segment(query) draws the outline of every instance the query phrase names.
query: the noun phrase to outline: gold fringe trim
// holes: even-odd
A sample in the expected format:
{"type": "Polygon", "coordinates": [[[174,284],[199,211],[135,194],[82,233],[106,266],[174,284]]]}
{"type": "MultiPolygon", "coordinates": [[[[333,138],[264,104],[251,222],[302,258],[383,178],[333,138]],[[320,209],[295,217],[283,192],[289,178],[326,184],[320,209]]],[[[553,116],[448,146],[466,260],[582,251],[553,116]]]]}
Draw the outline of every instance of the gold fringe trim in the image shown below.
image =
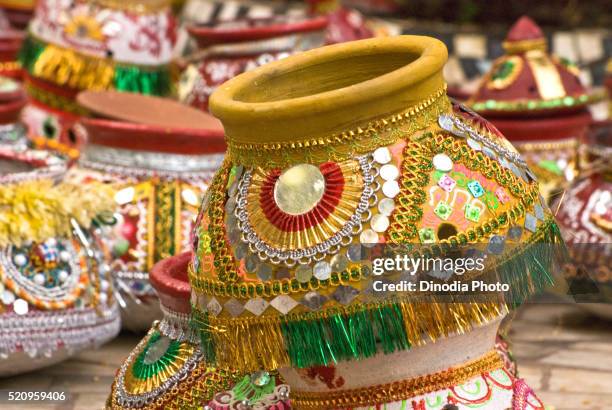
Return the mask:
{"type": "Polygon", "coordinates": [[[439,372],[409,379],[380,385],[348,390],[319,392],[312,392],[292,391],[291,396],[292,405],[297,408],[306,410],[325,409],[346,409],[388,403],[407,399],[462,384],[474,377],[503,367],[503,361],[497,352],[493,350],[476,360],[439,372]]]}
{"type": "MultiPolygon", "coordinates": [[[[261,369],[273,369],[297,365],[291,361],[289,355],[294,349],[288,345],[283,327],[296,323],[302,323],[304,329],[317,326],[317,322],[330,322],[337,318],[341,320],[361,320],[365,326],[372,326],[369,316],[374,316],[386,308],[393,309],[398,313],[409,346],[419,346],[456,333],[464,333],[479,325],[492,321],[508,311],[504,303],[498,301],[463,303],[438,303],[429,301],[419,302],[397,299],[395,300],[327,309],[317,312],[290,314],[284,317],[272,316],[237,318],[221,318],[208,315],[196,306],[192,307],[195,327],[206,333],[213,351],[207,353],[220,365],[231,365],[234,370],[242,372],[249,372],[261,369]]],[[[203,341],[205,353],[207,342],[203,341]]],[[[374,353],[383,349],[375,348],[374,353]]]]}
{"type": "Polygon", "coordinates": [[[72,230],[70,220],[75,219],[83,228],[88,228],[96,215],[114,210],[113,193],[111,187],[104,184],[77,185],[66,183],[55,184],[50,180],[38,180],[0,186],[0,246],[19,245],[26,241],[40,242],[49,238],[70,237],[72,230]]]}

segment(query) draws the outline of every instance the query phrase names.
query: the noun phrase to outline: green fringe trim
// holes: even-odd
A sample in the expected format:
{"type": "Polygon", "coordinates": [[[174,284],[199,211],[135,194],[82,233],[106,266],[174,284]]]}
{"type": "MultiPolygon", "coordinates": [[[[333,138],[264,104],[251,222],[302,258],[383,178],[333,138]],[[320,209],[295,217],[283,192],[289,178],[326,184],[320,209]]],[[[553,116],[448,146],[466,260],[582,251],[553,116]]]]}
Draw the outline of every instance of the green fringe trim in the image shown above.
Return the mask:
{"type": "Polygon", "coordinates": [[[24,41],[19,54],[19,61],[29,74],[60,86],[64,86],[79,90],[106,90],[111,89],[148,95],[165,96],[172,93],[172,78],[170,66],[142,66],[119,63],[112,60],[84,55],[76,51],[45,43],[29,34],[24,41]]]}
{"type": "Polygon", "coordinates": [[[326,317],[309,320],[306,316],[304,320],[294,321],[289,320],[280,322],[285,343],[292,364],[300,368],[329,364],[347,360],[371,357],[377,353],[377,339],[380,344],[383,352],[388,354],[396,351],[409,349],[411,345],[408,339],[404,325],[404,318],[398,305],[383,305],[370,309],[363,308],[349,315],[343,312],[329,313],[326,317]]]}
{"type": "Polygon", "coordinates": [[[505,300],[510,309],[515,309],[522,305],[532,295],[540,293],[547,287],[555,283],[553,272],[560,272],[560,267],[569,260],[569,255],[566,247],[562,239],[558,225],[552,220],[548,222],[548,226],[543,232],[543,236],[539,241],[524,248],[521,253],[505,261],[496,269],[500,282],[510,284],[510,289],[505,300]]]}
{"type": "Polygon", "coordinates": [[[486,323],[500,316],[506,309],[519,307],[532,295],[536,294],[554,283],[553,272],[557,265],[568,258],[557,224],[551,219],[542,223],[536,233],[538,239],[518,248],[494,270],[479,277],[508,284],[512,287],[509,293],[492,296],[464,294],[420,296],[387,298],[380,301],[326,309],[314,312],[239,318],[215,317],[193,305],[192,324],[200,334],[202,346],[209,364],[231,367],[241,371],[271,370],[283,366],[303,368],[371,357],[380,352],[387,354],[408,349],[454,333],[466,333],[475,326],[486,323]]]}
{"type": "Polygon", "coordinates": [[[146,380],[156,375],[174,362],[179,354],[180,346],[180,342],[173,340],[170,343],[165,353],[155,362],[147,365],[144,361],[147,351],[161,338],[161,334],[157,331],[152,334],[146,346],[136,359],[132,367],[132,373],[134,377],[142,380],[146,380]]]}

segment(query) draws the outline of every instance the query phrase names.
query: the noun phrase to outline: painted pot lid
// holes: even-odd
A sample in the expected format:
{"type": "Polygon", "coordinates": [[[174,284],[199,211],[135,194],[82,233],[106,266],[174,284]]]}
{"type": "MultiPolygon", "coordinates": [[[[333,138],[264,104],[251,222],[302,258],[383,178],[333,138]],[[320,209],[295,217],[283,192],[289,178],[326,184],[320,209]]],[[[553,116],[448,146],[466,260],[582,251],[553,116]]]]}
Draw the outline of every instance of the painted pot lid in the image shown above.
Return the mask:
{"type": "Polygon", "coordinates": [[[95,92],[88,91],[78,94],[77,101],[83,108],[92,113],[93,118],[83,118],[82,123],[88,131],[89,141],[94,144],[109,146],[117,148],[185,154],[221,153],[225,151],[224,131],[221,123],[211,115],[168,99],[137,94],[112,91],[95,92]]]}
{"type": "Polygon", "coordinates": [[[300,17],[284,16],[279,15],[268,18],[244,18],[218,23],[213,26],[196,26],[194,25],[187,27],[188,32],[197,42],[199,47],[204,48],[215,44],[226,43],[233,43],[262,40],[298,33],[305,33],[324,30],[327,26],[329,20],[324,16],[309,17],[305,16],[300,17]]]}
{"type": "Polygon", "coordinates": [[[174,311],[185,313],[190,313],[190,299],[191,289],[188,278],[187,269],[192,256],[192,252],[185,252],[180,254],[164,259],[156,264],[152,269],[149,276],[151,284],[156,290],[162,304],[174,311]]]}
{"type": "Polygon", "coordinates": [[[506,53],[494,62],[491,70],[484,78],[479,88],[469,102],[472,108],[488,117],[508,116],[512,117],[545,116],[581,110],[587,104],[600,98],[599,93],[592,93],[583,86],[579,77],[579,68],[567,60],[549,54],[546,37],[536,23],[527,16],[522,16],[511,28],[503,44],[506,53]]]}

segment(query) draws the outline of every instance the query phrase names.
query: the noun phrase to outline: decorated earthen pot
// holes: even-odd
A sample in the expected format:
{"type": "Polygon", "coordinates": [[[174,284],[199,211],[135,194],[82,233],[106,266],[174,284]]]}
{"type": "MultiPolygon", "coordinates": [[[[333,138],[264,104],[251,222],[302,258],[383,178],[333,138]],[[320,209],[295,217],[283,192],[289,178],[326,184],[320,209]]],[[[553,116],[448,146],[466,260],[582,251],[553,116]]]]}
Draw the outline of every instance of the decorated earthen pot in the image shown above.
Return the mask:
{"type": "MultiPolygon", "coordinates": [[[[210,109],[223,123],[228,144],[227,158],[214,178],[202,204],[194,233],[194,256],[189,266],[193,322],[208,364],[253,375],[252,384],[258,381],[261,370],[278,371],[288,388],[291,405],[300,409],[363,409],[375,407],[466,408],[477,404],[486,409],[543,409],[543,405],[525,382],[512,376],[494,347],[499,324],[509,311],[550,283],[562,244],[555,220],[539,192],[537,180],[525,161],[497,129],[469,109],[448,101],[442,69],[448,55],[443,43],[429,37],[401,36],[340,44],[303,52],[242,74],[219,87],[210,100],[210,109]],[[392,263],[382,270],[380,260],[391,262],[402,255],[417,260],[466,258],[482,264],[461,270],[423,264],[410,271],[392,263]],[[449,287],[476,280],[494,287],[485,292],[454,291],[449,287]],[[408,283],[419,284],[415,292],[408,283]]],[[[241,386],[225,392],[226,402],[209,402],[210,408],[238,408],[258,403],[239,401],[241,386]]]]}
{"type": "Polygon", "coordinates": [[[24,110],[23,118],[28,125],[31,137],[38,145],[62,150],[74,157],[78,156],[78,151],[85,138],[83,133],[73,126],[83,112],[75,100],[76,94],[83,90],[114,90],[135,92],[153,95],[169,95],[171,90],[170,62],[176,34],[175,21],[170,9],[170,0],[105,1],[101,0],[39,0],[36,6],[34,17],[29,25],[21,56],[21,63],[27,75],[26,87],[32,103],[24,110]]]}
{"type": "Polygon", "coordinates": [[[106,188],[98,185],[80,186],[64,182],[66,166],[64,161],[46,151],[38,151],[2,144],[0,150],[0,376],[7,376],[33,370],[56,363],[84,349],[100,345],[111,339],[118,333],[120,326],[119,310],[114,298],[107,253],[100,228],[104,223],[104,215],[112,209],[112,197],[106,188]]]}
{"type": "Polygon", "coordinates": [[[567,60],[549,55],[547,41],[539,27],[529,18],[525,16],[518,20],[510,30],[503,44],[506,54],[495,61],[490,72],[484,77],[480,87],[467,103],[474,109],[483,114],[512,141],[538,176],[543,193],[547,200],[558,194],[575,178],[578,167],[578,146],[585,138],[591,118],[586,105],[600,96],[590,92],[580,83],[578,67],[567,60]]]}
{"type": "Polygon", "coordinates": [[[612,244],[612,165],[610,161],[612,154],[612,122],[597,124],[591,135],[590,143],[586,148],[589,158],[582,168],[578,177],[555,205],[558,210],[557,217],[572,258],[571,263],[566,265],[565,273],[570,285],[571,296],[582,306],[607,319],[612,319],[612,244]]]}
{"type": "Polygon", "coordinates": [[[271,18],[259,19],[241,19],[219,23],[214,26],[194,26],[188,27],[189,34],[195,38],[202,53],[200,57],[194,57],[198,61],[188,66],[183,73],[179,85],[179,97],[183,102],[202,110],[207,110],[209,97],[218,86],[239,74],[275,60],[281,59],[293,53],[321,46],[325,43],[325,32],[328,21],[326,17],[304,17],[276,16],[271,18]]]}
{"type": "Polygon", "coordinates": [[[80,104],[91,113],[92,117],[82,118],[81,123],[89,137],[77,167],[70,172],[71,181],[87,183],[94,180],[106,184],[114,190],[116,224],[112,227],[110,247],[114,258],[111,265],[118,287],[124,327],[135,330],[147,330],[153,321],[161,317],[155,292],[149,283],[148,273],[157,261],[189,249],[191,242],[189,234],[199,205],[213,175],[222,162],[225,146],[222,126],[210,115],[170,100],[136,94],[109,92],[84,92],[77,97],[80,104]]]}

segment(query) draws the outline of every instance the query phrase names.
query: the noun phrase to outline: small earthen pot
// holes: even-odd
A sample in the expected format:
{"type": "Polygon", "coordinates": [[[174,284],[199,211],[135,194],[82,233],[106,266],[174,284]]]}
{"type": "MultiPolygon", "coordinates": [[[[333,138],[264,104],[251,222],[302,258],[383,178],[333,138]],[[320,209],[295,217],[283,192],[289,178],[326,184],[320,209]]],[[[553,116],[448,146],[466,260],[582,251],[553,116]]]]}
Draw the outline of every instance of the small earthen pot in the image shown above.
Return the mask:
{"type": "Polygon", "coordinates": [[[225,149],[222,126],[212,116],[170,100],[132,93],[107,92],[85,92],[78,96],[78,102],[94,116],[80,120],[89,138],[77,167],[70,172],[70,177],[79,182],[101,181],[111,186],[115,192],[115,223],[111,233],[110,247],[114,258],[111,265],[118,285],[119,299],[123,309],[124,327],[135,330],[148,330],[152,321],[160,317],[156,294],[149,282],[148,273],[157,261],[191,248],[190,230],[199,205],[213,174],[222,162],[225,149]]]}

